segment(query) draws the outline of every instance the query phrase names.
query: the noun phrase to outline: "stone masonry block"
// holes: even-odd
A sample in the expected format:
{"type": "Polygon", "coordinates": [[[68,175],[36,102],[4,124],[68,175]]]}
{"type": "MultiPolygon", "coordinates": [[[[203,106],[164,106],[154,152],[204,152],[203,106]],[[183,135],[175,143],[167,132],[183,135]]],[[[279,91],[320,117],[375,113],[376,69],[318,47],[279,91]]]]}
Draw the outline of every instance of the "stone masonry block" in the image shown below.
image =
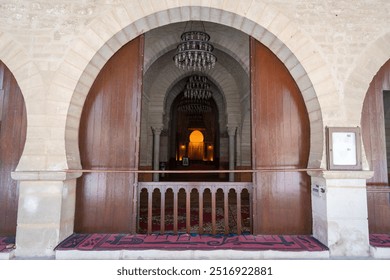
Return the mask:
{"type": "Polygon", "coordinates": [[[39,226],[35,226],[23,225],[18,225],[16,241],[16,257],[22,258],[45,257],[50,257],[54,255],[54,250],[55,246],[57,246],[59,242],[58,227],[53,225],[48,224],[43,224],[39,226]]]}

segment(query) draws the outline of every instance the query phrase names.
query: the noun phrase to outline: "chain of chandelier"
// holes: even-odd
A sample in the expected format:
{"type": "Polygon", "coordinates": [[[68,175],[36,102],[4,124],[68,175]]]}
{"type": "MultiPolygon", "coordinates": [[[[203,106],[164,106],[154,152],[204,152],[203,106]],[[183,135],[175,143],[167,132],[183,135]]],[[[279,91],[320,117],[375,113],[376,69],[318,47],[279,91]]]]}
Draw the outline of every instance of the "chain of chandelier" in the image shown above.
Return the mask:
{"type": "MultiPolygon", "coordinates": [[[[181,36],[181,42],[177,47],[176,52],[173,58],[175,64],[178,68],[189,71],[195,71],[202,72],[214,68],[217,60],[216,56],[212,53],[214,49],[213,45],[209,42],[210,36],[204,31],[185,31],[181,36]]],[[[207,76],[197,74],[193,74],[188,79],[184,88],[182,98],[178,105],[178,109],[180,112],[193,113],[203,113],[211,111],[210,99],[212,96],[211,86],[207,76]]]]}

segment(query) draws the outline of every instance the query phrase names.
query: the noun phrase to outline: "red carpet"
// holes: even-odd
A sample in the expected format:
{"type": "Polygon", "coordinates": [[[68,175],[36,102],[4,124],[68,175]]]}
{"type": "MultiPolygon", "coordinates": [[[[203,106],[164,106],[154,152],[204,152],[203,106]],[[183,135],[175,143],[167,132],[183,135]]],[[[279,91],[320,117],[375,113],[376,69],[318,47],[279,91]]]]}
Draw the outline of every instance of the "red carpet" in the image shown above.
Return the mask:
{"type": "Polygon", "coordinates": [[[13,250],[15,246],[15,237],[0,237],[0,253],[4,253],[9,252],[13,250]]]}
{"type": "Polygon", "coordinates": [[[390,234],[370,234],[369,238],[370,242],[370,245],[376,247],[385,247],[390,248],[390,234]]]}
{"type": "Polygon", "coordinates": [[[221,249],[244,250],[267,250],[290,251],[324,251],[329,249],[311,236],[297,235],[293,236],[287,235],[261,235],[257,236],[253,235],[209,235],[187,234],[172,235],[168,234],[161,235],[159,234],[147,235],[139,234],[135,235],[123,234],[73,234],[56,247],[55,250],[85,250],[89,251],[114,250],[143,250],[147,249],[170,250],[212,250],[221,249]]]}
{"type": "MultiPolygon", "coordinates": [[[[251,235],[199,235],[195,234],[163,235],[156,234],[150,235],[136,234],[138,235],[120,234],[73,234],[58,245],[55,250],[124,250],[142,250],[146,249],[177,250],[203,250],[224,249],[247,250],[264,250],[299,251],[323,251],[329,249],[311,236],[301,235],[289,236],[291,235],[261,235],[257,236],[251,235]]],[[[370,245],[376,247],[381,247],[390,248],[390,234],[370,234],[370,245]]],[[[15,237],[0,237],[0,253],[5,253],[11,251],[15,248],[15,237]]]]}

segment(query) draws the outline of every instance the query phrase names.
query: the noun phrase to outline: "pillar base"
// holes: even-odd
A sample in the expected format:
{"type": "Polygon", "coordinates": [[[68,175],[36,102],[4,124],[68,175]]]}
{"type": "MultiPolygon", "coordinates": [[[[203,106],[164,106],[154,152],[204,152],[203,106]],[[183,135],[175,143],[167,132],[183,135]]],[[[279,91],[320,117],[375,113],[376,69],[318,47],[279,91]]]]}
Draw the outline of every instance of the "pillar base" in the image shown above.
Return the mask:
{"type": "Polygon", "coordinates": [[[54,249],[60,242],[73,233],[75,208],[76,188],[76,179],[61,181],[19,181],[19,198],[16,237],[16,243],[15,258],[52,258],[55,254],[54,249]]]}
{"type": "Polygon", "coordinates": [[[311,173],[312,179],[312,201],[313,223],[313,235],[329,248],[331,257],[365,257],[370,256],[367,203],[366,180],[372,176],[372,172],[366,171],[324,171],[320,172],[311,173]]]}

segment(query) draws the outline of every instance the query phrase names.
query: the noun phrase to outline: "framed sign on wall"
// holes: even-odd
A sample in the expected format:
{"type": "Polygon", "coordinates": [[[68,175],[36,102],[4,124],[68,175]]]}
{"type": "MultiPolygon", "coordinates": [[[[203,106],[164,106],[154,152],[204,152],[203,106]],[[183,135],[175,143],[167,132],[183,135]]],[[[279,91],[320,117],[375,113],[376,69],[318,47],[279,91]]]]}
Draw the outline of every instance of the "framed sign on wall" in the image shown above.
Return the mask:
{"type": "Polygon", "coordinates": [[[328,170],[362,170],[361,149],[361,136],[359,127],[327,127],[327,152],[328,170]]]}

